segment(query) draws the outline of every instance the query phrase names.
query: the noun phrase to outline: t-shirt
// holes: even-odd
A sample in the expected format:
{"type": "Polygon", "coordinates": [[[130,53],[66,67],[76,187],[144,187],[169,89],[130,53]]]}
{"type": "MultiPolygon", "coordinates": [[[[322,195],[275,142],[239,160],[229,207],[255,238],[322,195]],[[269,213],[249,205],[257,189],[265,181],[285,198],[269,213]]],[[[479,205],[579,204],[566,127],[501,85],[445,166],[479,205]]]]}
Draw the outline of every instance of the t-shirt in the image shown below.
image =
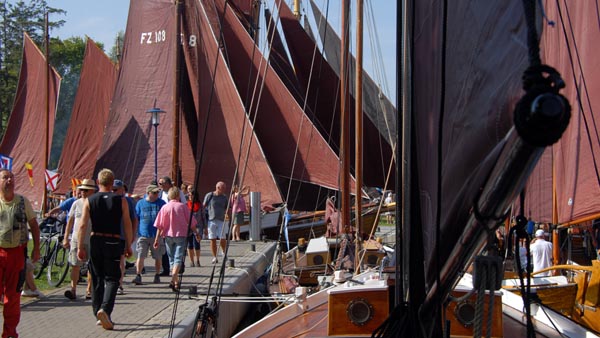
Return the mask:
{"type": "Polygon", "coordinates": [[[29,239],[28,230],[28,221],[36,217],[31,205],[27,198],[21,195],[15,194],[13,200],[9,202],[0,200],[0,247],[5,248],[13,248],[26,243],[29,239]]]}
{"type": "Polygon", "coordinates": [[[141,199],[137,204],[135,208],[135,213],[137,216],[139,221],[138,228],[138,236],[152,238],[156,236],[157,229],[154,227],[154,223],[158,214],[160,209],[166,204],[162,199],[158,199],[152,203],[146,199],[141,199]]]}
{"type": "MultiPolygon", "coordinates": [[[[77,240],[79,231],[83,220],[82,215],[84,204],[84,199],[79,199],[74,202],[69,212],[68,217],[74,217],[74,223],[72,235],[72,240],[77,240]]],[[[91,229],[89,216],[86,221],[88,225],[86,229],[86,233],[84,237],[84,244],[89,245],[90,239],[91,229]]]]}
{"type": "MultiPolygon", "coordinates": [[[[552,243],[545,240],[539,237],[530,247],[530,251],[532,256],[533,262],[533,272],[535,272],[551,266],[552,266],[552,250],[553,246],[552,243]]],[[[551,276],[550,271],[539,274],[537,276],[551,276]]]]}
{"type": "Polygon", "coordinates": [[[204,204],[208,210],[209,220],[215,220],[225,221],[225,214],[228,202],[228,198],[225,194],[219,195],[214,194],[214,192],[209,192],[211,193],[206,194],[204,200],[204,204]]]}

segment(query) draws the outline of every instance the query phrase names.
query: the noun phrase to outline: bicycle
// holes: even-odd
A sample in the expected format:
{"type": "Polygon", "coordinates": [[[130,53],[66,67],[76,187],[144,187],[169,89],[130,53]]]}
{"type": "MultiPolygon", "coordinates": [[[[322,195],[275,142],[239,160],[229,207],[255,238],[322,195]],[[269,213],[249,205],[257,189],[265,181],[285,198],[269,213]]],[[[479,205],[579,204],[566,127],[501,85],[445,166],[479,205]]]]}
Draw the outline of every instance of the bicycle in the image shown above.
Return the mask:
{"type": "Polygon", "coordinates": [[[53,217],[47,217],[40,224],[40,259],[35,263],[34,274],[35,279],[39,279],[47,268],[46,272],[48,284],[54,287],[58,287],[65,279],[69,269],[69,265],[68,261],[69,251],[62,246],[62,242],[64,237],[65,222],[53,217]]]}

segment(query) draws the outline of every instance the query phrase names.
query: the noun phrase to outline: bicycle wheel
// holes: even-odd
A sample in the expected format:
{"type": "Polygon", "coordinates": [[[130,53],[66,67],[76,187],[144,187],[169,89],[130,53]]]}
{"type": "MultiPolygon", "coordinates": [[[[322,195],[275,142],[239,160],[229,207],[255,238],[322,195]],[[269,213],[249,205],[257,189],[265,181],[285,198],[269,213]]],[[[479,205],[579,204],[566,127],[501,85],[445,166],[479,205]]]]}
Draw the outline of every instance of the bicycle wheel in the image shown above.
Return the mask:
{"type": "Polygon", "coordinates": [[[48,264],[50,257],[50,238],[42,237],[40,241],[40,257],[38,261],[34,265],[34,269],[33,273],[35,278],[38,279],[42,275],[44,270],[48,264]]]}
{"type": "Polygon", "coordinates": [[[48,283],[50,286],[57,287],[63,282],[68,272],[69,268],[68,258],[69,252],[58,241],[55,248],[51,259],[48,265],[47,278],[48,276],[48,283]]]}

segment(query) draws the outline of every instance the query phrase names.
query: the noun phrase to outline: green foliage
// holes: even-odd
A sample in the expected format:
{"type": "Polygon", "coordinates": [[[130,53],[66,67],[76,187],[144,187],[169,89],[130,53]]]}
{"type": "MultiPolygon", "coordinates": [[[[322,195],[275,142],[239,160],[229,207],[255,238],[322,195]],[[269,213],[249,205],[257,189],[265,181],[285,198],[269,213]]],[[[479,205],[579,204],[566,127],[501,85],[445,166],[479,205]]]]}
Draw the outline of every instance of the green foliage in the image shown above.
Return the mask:
{"type": "Polygon", "coordinates": [[[26,32],[40,47],[43,41],[46,10],[49,14],[49,21],[48,25],[50,29],[60,27],[64,24],[64,20],[52,21],[52,18],[65,13],[64,10],[48,7],[46,0],[37,0],[9,2],[5,0],[0,0],[0,120],[2,124],[0,126],[0,137],[4,132],[4,127],[11,111],[19,75],[22,50],[23,32],[26,32]]]}
{"type": "Polygon", "coordinates": [[[124,39],[124,31],[120,30],[117,35],[114,46],[112,47],[108,55],[111,60],[116,63],[120,61],[121,54],[123,49],[124,39]]]}

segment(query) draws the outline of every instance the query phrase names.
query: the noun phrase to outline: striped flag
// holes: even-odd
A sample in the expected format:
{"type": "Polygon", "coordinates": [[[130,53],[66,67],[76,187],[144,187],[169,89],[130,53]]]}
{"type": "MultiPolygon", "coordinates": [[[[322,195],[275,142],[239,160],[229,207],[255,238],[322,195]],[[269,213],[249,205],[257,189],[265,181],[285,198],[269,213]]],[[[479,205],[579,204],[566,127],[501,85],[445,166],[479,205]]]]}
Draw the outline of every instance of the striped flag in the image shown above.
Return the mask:
{"type": "Polygon", "coordinates": [[[26,167],[28,176],[30,181],[31,186],[34,186],[33,179],[33,167],[31,163],[27,163],[27,162],[23,165],[26,167]]]}
{"type": "Polygon", "coordinates": [[[71,178],[72,184],[72,191],[76,191],[78,184],[79,186],[82,182],[82,180],[80,179],[75,178],[71,178]]]}

